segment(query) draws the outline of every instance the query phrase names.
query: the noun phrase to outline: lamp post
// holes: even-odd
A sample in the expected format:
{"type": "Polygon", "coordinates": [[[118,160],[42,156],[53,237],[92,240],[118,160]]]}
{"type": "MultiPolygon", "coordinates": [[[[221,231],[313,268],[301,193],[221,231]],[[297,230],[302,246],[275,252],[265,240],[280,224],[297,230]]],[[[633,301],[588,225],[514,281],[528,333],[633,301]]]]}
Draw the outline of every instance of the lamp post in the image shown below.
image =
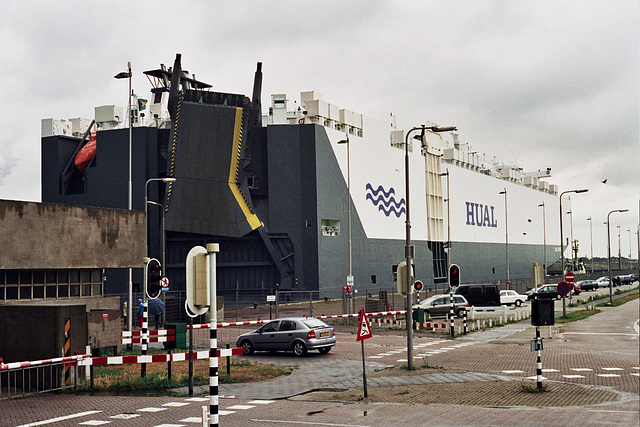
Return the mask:
{"type": "MultiPolygon", "coordinates": [[[[561,193],[559,199],[560,226],[561,260],[561,278],[564,282],[565,274],[565,266],[564,253],[563,230],[563,225],[562,220],[563,216],[562,201],[562,195],[569,193],[583,193],[588,191],[588,189],[576,189],[572,190],[569,190],[561,193]]],[[[563,303],[563,317],[566,317],[566,299],[564,295],[562,299],[563,303]]]]}
{"type": "Polygon", "coordinates": [[[617,225],[618,233],[618,266],[619,272],[621,269],[621,242],[620,229],[620,225],[617,225]]]}
{"type": "Polygon", "coordinates": [[[609,277],[610,299],[610,304],[613,305],[612,293],[613,295],[613,279],[611,271],[610,236],[610,222],[609,218],[612,213],[618,212],[622,213],[628,211],[628,209],[621,209],[617,210],[613,210],[608,213],[607,218],[607,237],[608,271],[609,277]]]}
{"type": "Polygon", "coordinates": [[[572,217],[573,219],[572,210],[570,210],[565,214],[569,215],[570,219],[570,245],[572,264],[571,271],[574,271],[576,266],[575,245],[573,234],[572,217]]]}
{"type": "MultiPolygon", "coordinates": [[[[347,150],[347,181],[348,215],[348,266],[349,274],[348,272],[347,285],[353,285],[352,262],[352,229],[351,220],[352,216],[350,188],[350,143],[348,133],[346,135],[346,139],[338,141],[338,144],[346,144],[347,150]]],[[[351,301],[349,303],[349,312],[352,313],[354,308],[352,307],[354,295],[352,293],[351,297],[351,301]]]]}
{"type": "Polygon", "coordinates": [[[591,274],[593,274],[594,270],[593,250],[593,246],[592,227],[592,218],[591,216],[587,218],[587,221],[589,221],[590,231],[590,248],[591,266],[591,274]]]}
{"type": "MultiPolygon", "coordinates": [[[[546,276],[547,278],[546,269],[546,215],[546,211],[545,204],[543,201],[542,203],[538,205],[538,207],[542,207],[543,219],[543,276],[546,284],[546,276]]],[[[535,289],[537,293],[537,281],[535,285],[536,289],[535,289]]]]}
{"type": "MultiPolygon", "coordinates": [[[[132,122],[131,118],[132,104],[131,106],[132,98],[132,75],[131,62],[127,62],[127,72],[121,72],[114,76],[114,78],[119,79],[127,78],[129,83],[128,96],[128,110],[127,115],[129,119],[128,152],[128,210],[132,210],[132,122]]],[[[128,311],[127,316],[128,322],[128,330],[132,332],[133,294],[132,271],[131,267],[128,270],[128,295],[127,299],[128,303],[128,311]]]]}
{"type": "Polygon", "coordinates": [[[447,167],[445,172],[440,174],[440,176],[446,176],[447,180],[446,189],[446,199],[443,201],[447,202],[447,239],[448,255],[447,259],[449,266],[452,262],[452,245],[450,233],[451,229],[450,210],[450,190],[449,171],[447,167]]]}
{"type": "Polygon", "coordinates": [[[505,245],[506,267],[506,282],[509,290],[511,288],[510,282],[509,263],[509,251],[508,228],[508,219],[507,196],[507,191],[505,187],[499,194],[504,194],[505,204],[505,245]]]}
{"type": "Polygon", "coordinates": [[[405,212],[406,232],[405,259],[407,268],[406,281],[407,294],[406,295],[406,311],[407,343],[408,365],[409,370],[413,370],[412,341],[412,318],[411,314],[412,306],[412,281],[413,277],[412,261],[414,249],[411,245],[410,231],[411,227],[410,218],[410,206],[409,201],[410,197],[409,170],[409,154],[408,145],[409,135],[416,130],[420,130],[424,131],[429,130],[433,132],[448,132],[458,130],[455,126],[444,127],[434,126],[418,126],[410,129],[405,136],[405,212]]]}

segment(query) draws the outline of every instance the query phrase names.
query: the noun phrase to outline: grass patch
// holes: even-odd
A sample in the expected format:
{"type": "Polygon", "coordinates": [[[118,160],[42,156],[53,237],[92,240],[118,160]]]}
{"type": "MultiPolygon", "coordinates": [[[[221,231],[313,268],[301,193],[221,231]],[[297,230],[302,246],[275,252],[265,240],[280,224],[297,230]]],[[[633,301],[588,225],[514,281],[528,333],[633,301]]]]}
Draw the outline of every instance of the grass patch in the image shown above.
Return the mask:
{"type": "MultiPolygon", "coordinates": [[[[625,303],[636,299],[639,298],[640,294],[638,292],[634,292],[634,293],[622,296],[613,300],[613,304],[612,304],[608,301],[597,304],[597,306],[602,307],[613,307],[621,305],[625,303]]],[[[618,292],[617,290],[616,293],[618,292]]]]}
{"type": "MultiPolygon", "coordinates": [[[[94,367],[94,387],[90,390],[90,382],[82,383],[78,390],[82,391],[123,392],[140,392],[145,391],[162,392],[168,389],[180,387],[188,385],[188,361],[172,363],[172,379],[168,378],[167,363],[147,363],[147,374],[144,378],[140,376],[140,364],[94,367]]],[[[226,374],[226,358],[219,358],[218,379],[220,383],[241,383],[267,380],[283,375],[290,375],[294,367],[286,367],[243,360],[231,360],[230,375],[226,374]]],[[[193,360],[193,385],[206,385],[209,381],[209,360],[193,360]]]]}
{"type": "Polygon", "coordinates": [[[549,390],[547,388],[543,383],[540,389],[536,386],[532,386],[528,384],[524,383],[520,383],[520,391],[524,393],[532,393],[532,394],[545,392],[549,390]]]}
{"type": "Polygon", "coordinates": [[[558,317],[554,320],[558,323],[566,323],[581,320],[600,312],[600,310],[588,310],[580,310],[569,313],[565,316],[558,317]]]}

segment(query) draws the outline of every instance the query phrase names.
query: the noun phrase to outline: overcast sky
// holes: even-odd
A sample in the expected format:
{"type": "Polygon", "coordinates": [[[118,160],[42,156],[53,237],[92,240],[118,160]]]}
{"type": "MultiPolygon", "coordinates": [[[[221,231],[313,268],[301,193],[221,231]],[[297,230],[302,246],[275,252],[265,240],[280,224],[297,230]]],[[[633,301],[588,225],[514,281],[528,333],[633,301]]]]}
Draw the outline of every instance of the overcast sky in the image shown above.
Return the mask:
{"type": "MultiPolygon", "coordinates": [[[[594,255],[606,257],[606,215],[612,209],[630,209],[611,216],[612,252],[617,253],[617,224],[622,226],[622,254],[637,256],[636,236],[640,188],[639,98],[640,4],[637,0],[509,1],[474,0],[453,2],[444,0],[280,2],[258,1],[225,2],[217,1],[112,1],[106,2],[7,0],[0,15],[0,79],[2,99],[0,103],[0,199],[40,201],[40,119],[92,118],[94,106],[108,104],[127,105],[127,84],[112,77],[132,61],[134,91],[141,96],[148,94],[149,85],[142,71],[172,65],[176,53],[182,53],[182,66],[219,91],[250,94],[256,62],[263,62],[263,100],[273,93],[284,93],[297,100],[300,91],[317,90],[328,102],[384,121],[393,112],[399,128],[407,129],[428,121],[458,127],[461,139],[476,151],[520,164],[525,171],[552,168],[552,180],[562,191],[587,187],[590,192],[573,196],[574,234],[580,243],[580,255],[589,255],[589,216],[593,218],[594,255]]],[[[558,220],[559,213],[548,213],[548,220],[558,220]]]]}

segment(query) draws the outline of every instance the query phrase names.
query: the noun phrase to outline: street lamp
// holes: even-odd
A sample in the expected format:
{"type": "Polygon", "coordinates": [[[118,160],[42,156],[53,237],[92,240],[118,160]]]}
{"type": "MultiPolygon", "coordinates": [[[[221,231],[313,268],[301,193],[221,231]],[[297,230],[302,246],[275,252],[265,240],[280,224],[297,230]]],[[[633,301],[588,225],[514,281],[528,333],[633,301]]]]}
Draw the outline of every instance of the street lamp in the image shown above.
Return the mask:
{"type": "MultiPolygon", "coordinates": [[[[347,284],[352,286],[353,282],[352,265],[352,231],[351,218],[352,212],[351,206],[350,183],[350,143],[348,133],[346,135],[346,139],[336,142],[339,144],[346,144],[347,150],[347,185],[348,207],[348,266],[349,272],[347,280],[347,284]]],[[[354,295],[350,295],[352,296],[351,301],[349,305],[350,312],[354,312],[351,306],[353,303],[353,299],[354,295]]]]}
{"type": "Polygon", "coordinates": [[[589,221],[590,229],[590,247],[591,267],[591,272],[593,275],[594,269],[593,250],[593,246],[592,227],[592,218],[591,216],[587,218],[587,221],[589,221]]]}
{"type": "MultiPolygon", "coordinates": [[[[588,191],[588,189],[576,189],[572,190],[569,190],[561,193],[559,199],[560,225],[561,261],[561,277],[563,282],[565,278],[565,264],[564,253],[563,230],[563,225],[562,220],[563,216],[562,201],[562,195],[569,193],[583,193],[588,191]]],[[[563,303],[563,317],[566,317],[566,299],[564,295],[562,299],[563,303]]]]}
{"type": "Polygon", "coordinates": [[[410,230],[411,226],[410,217],[409,201],[410,197],[409,172],[409,153],[408,149],[409,135],[416,130],[420,130],[424,131],[429,130],[433,132],[450,132],[458,129],[454,126],[443,127],[435,126],[418,126],[410,129],[405,136],[405,211],[406,233],[405,258],[408,273],[406,275],[406,286],[407,290],[406,299],[406,316],[407,338],[408,364],[408,369],[413,370],[412,341],[412,324],[411,320],[412,294],[412,278],[413,274],[412,265],[412,259],[414,255],[414,249],[411,245],[410,230]]]}
{"type": "Polygon", "coordinates": [[[576,250],[576,245],[574,241],[573,234],[572,217],[573,219],[572,210],[569,210],[566,214],[570,216],[570,248],[571,252],[572,266],[571,271],[574,271],[576,266],[576,254],[575,256],[576,250]]]}
{"type": "Polygon", "coordinates": [[[451,229],[450,210],[450,188],[449,171],[447,167],[445,172],[440,174],[440,176],[447,176],[446,193],[446,199],[443,201],[447,202],[447,233],[448,261],[449,266],[452,262],[452,245],[450,233],[451,229]]]}
{"type": "Polygon", "coordinates": [[[610,298],[610,304],[613,305],[612,293],[613,295],[613,280],[611,272],[611,266],[610,243],[610,222],[609,218],[612,213],[618,212],[622,213],[628,211],[628,209],[622,209],[620,210],[613,210],[608,213],[607,218],[607,238],[608,270],[609,276],[610,298]]]}
{"type": "MultiPolygon", "coordinates": [[[[543,276],[546,284],[546,275],[547,277],[546,270],[546,216],[546,211],[545,204],[543,201],[542,203],[538,205],[538,207],[542,207],[543,217],[543,276]]],[[[537,291],[537,281],[535,285],[536,287],[536,293],[537,291]]]]}
{"type": "Polygon", "coordinates": [[[621,269],[621,242],[620,229],[620,225],[617,225],[618,233],[618,266],[619,272],[621,269]]]}
{"type": "Polygon", "coordinates": [[[508,220],[507,197],[507,191],[505,187],[499,194],[504,194],[505,204],[505,244],[506,266],[506,282],[509,290],[511,288],[510,284],[509,263],[509,251],[508,228],[508,220]]]}
{"type": "MultiPolygon", "coordinates": [[[[131,62],[127,62],[127,72],[121,72],[113,77],[117,79],[123,79],[127,78],[129,83],[128,96],[128,112],[127,114],[129,118],[129,135],[128,172],[128,210],[132,210],[132,122],[131,118],[132,104],[131,106],[132,98],[132,75],[131,62]]],[[[132,332],[133,295],[132,268],[128,268],[128,311],[127,316],[128,322],[128,330],[132,332]]]]}

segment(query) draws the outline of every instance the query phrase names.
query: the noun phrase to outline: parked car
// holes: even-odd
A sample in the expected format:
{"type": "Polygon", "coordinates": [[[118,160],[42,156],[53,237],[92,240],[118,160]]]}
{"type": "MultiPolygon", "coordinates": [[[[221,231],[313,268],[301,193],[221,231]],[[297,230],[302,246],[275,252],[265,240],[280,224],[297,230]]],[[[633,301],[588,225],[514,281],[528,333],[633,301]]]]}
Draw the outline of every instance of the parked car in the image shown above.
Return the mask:
{"type": "Polygon", "coordinates": [[[598,289],[599,287],[598,282],[595,280],[582,280],[577,282],[576,281],[576,286],[579,286],[582,290],[583,291],[587,292],[588,291],[594,291],[598,289]]]}
{"type": "Polygon", "coordinates": [[[254,331],[240,335],[235,346],[243,348],[243,354],[248,355],[256,351],[293,351],[296,356],[304,356],[308,350],[316,349],[321,353],[328,353],[336,343],[335,329],[318,319],[299,317],[293,317],[273,320],[254,331]]]}
{"type": "Polygon", "coordinates": [[[637,280],[635,276],[633,274],[629,274],[627,275],[623,275],[619,276],[620,284],[623,285],[627,284],[631,284],[637,280]]]}
{"type": "Polygon", "coordinates": [[[570,295],[579,295],[581,292],[582,291],[581,286],[580,286],[577,284],[572,282],[570,283],[571,287],[570,295]]]}
{"type": "Polygon", "coordinates": [[[524,292],[528,300],[533,300],[536,296],[540,299],[560,299],[561,295],[557,291],[557,284],[552,284],[548,285],[544,285],[538,288],[537,293],[534,289],[524,292]]]}
{"type": "Polygon", "coordinates": [[[500,297],[500,291],[497,284],[463,284],[456,288],[455,293],[463,296],[470,306],[498,306],[501,304],[500,297]]]}
{"type": "Polygon", "coordinates": [[[598,286],[601,287],[609,287],[610,285],[610,281],[608,276],[603,276],[595,280],[598,282],[598,286]]]}
{"type": "Polygon", "coordinates": [[[523,302],[527,300],[527,296],[519,294],[515,291],[511,290],[500,290],[500,303],[503,305],[510,305],[514,304],[516,307],[520,307],[523,302]]]}
{"type": "MultiPolygon", "coordinates": [[[[441,317],[449,314],[451,305],[450,295],[444,294],[440,295],[435,295],[424,300],[418,304],[413,306],[413,308],[423,308],[425,311],[425,315],[432,317],[441,317]]],[[[457,317],[462,317],[464,316],[469,305],[467,301],[463,296],[454,294],[453,296],[454,302],[454,312],[457,317]]]]}

